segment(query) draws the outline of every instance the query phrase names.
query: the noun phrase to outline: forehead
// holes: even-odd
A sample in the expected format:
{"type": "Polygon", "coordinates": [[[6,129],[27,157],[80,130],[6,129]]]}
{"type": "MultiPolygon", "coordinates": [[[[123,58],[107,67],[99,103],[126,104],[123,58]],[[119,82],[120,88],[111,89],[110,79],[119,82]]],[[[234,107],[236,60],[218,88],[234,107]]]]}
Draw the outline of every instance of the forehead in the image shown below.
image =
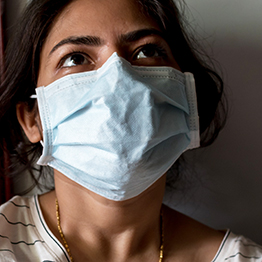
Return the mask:
{"type": "Polygon", "coordinates": [[[110,39],[125,33],[147,27],[159,29],[157,23],[142,13],[142,7],[137,0],[77,0],[69,4],[55,20],[53,25],[46,40],[46,43],[54,45],[66,37],[88,34],[86,35],[98,35],[110,41],[110,39]]]}

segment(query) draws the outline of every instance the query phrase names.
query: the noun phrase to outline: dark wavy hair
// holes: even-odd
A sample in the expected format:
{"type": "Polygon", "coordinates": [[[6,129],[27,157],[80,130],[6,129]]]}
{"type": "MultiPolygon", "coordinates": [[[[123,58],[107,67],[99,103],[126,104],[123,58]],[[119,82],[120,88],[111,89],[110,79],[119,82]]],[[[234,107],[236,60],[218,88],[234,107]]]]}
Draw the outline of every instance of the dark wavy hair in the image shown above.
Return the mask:
{"type": "MultiPolygon", "coordinates": [[[[30,173],[35,183],[33,186],[38,185],[38,180],[41,175],[45,174],[43,167],[35,167],[36,158],[38,159],[42,150],[40,143],[33,144],[28,141],[21,128],[17,120],[16,113],[16,105],[19,103],[25,103],[29,111],[34,110],[37,112],[37,107],[34,100],[29,98],[35,91],[39,67],[40,53],[44,42],[50,30],[55,19],[63,10],[67,5],[76,0],[31,0],[23,14],[18,24],[16,32],[6,51],[6,66],[4,72],[4,79],[0,87],[0,148],[1,174],[12,176],[22,175],[26,169],[30,173]],[[9,165],[4,167],[3,163],[6,156],[9,158],[9,165]]],[[[162,0],[136,0],[140,6],[145,15],[155,20],[163,32],[175,58],[182,71],[190,72],[194,74],[196,84],[200,124],[201,142],[201,147],[209,145],[214,141],[222,127],[224,126],[226,117],[226,108],[223,98],[223,83],[219,75],[210,68],[209,60],[195,44],[195,40],[190,36],[186,32],[187,27],[181,12],[182,1],[162,0]]],[[[176,163],[171,169],[170,173],[176,173],[177,167],[176,163]]]]}

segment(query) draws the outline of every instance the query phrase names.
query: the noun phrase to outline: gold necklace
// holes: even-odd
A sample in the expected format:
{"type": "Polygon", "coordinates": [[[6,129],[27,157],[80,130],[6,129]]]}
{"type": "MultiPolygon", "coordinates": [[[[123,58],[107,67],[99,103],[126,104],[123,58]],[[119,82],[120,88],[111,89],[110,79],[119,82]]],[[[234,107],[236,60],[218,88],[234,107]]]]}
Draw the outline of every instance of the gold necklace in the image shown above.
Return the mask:
{"type": "Polygon", "coordinates": [[[58,230],[63,241],[64,246],[70,258],[71,262],[73,262],[73,259],[68,245],[63,233],[61,226],[60,220],[60,216],[59,207],[58,201],[56,198],[56,210],[57,224],[58,230]]]}
{"type": "MultiPolygon", "coordinates": [[[[58,200],[56,198],[56,210],[57,224],[58,230],[63,241],[64,246],[70,258],[71,262],[73,262],[73,259],[68,245],[64,235],[61,227],[60,216],[58,200]]],[[[160,247],[159,262],[162,262],[163,260],[164,242],[164,230],[163,213],[161,208],[160,224],[161,222],[161,242],[160,247]]]]}

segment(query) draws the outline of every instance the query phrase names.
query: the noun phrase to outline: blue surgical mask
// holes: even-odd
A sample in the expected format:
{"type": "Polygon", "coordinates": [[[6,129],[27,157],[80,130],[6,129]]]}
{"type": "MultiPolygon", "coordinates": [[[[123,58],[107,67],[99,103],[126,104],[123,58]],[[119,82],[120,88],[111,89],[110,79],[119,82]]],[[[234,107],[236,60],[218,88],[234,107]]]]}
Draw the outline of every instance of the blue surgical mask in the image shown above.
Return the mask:
{"type": "Polygon", "coordinates": [[[132,198],[143,192],[162,176],[174,163],[185,150],[199,147],[199,127],[194,79],[192,73],[183,73],[171,67],[143,67],[133,66],[128,62],[114,53],[99,70],[68,75],[44,87],[38,87],[36,91],[41,122],[43,130],[43,152],[38,162],[39,165],[49,165],[82,186],[108,199],[119,201],[132,198]]]}

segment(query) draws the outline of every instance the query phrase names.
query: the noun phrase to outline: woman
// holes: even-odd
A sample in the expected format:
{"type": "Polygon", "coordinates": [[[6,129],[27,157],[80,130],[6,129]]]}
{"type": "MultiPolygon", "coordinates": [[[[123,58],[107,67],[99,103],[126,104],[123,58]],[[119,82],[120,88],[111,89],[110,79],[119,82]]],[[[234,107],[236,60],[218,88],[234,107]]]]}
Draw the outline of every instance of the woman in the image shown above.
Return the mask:
{"type": "Polygon", "coordinates": [[[173,164],[186,149],[199,147],[199,131],[202,146],[211,144],[223,123],[223,107],[220,101],[222,93],[219,77],[206,66],[191,49],[187,38],[181,27],[181,19],[174,3],[170,1],[106,0],[93,1],[89,0],[32,0],[24,14],[16,40],[9,52],[4,82],[1,87],[1,126],[5,125],[5,129],[1,130],[2,148],[10,155],[9,173],[16,174],[25,169],[33,174],[35,161],[39,156],[40,174],[45,166],[51,166],[54,170],[55,189],[41,196],[29,197],[15,197],[1,207],[0,246],[0,261],[224,261],[233,258],[237,261],[256,261],[262,257],[262,250],[250,241],[229,232],[216,231],[162,205],[167,176],[174,179],[176,168],[173,164]],[[196,81],[198,108],[197,112],[193,74],[196,81]]]}

